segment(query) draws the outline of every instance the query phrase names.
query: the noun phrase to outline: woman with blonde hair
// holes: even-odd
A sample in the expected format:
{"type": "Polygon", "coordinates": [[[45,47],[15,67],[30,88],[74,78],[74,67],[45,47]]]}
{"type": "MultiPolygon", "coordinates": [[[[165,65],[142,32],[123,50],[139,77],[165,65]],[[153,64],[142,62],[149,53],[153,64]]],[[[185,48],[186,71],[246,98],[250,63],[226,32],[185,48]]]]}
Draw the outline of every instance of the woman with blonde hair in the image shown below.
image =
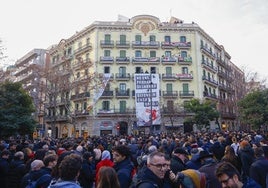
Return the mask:
{"type": "Polygon", "coordinates": [[[103,166],[105,167],[101,167],[98,174],[99,178],[99,182],[98,183],[97,188],[120,188],[120,186],[116,171],[111,167],[107,167],[103,166]]]}

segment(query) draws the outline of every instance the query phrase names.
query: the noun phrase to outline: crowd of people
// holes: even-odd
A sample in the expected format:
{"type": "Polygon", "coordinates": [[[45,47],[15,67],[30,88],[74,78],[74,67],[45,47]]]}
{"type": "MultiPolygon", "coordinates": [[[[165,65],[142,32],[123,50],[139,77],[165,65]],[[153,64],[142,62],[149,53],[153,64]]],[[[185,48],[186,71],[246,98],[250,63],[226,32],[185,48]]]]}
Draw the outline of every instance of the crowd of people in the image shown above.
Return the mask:
{"type": "Polygon", "coordinates": [[[1,187],[6,188],[29,188],[33,187],[40,188],[58,188],[62,187],[83,188],[201,188],[216,188],[220,187],[243,188],[252,187],[256,188],[260,187],[264,188],[268,186],[268,141],[265,135],[257,131],[248,133],[235,131],[226,131],[222,132],[201,132],[181,133],[150,135],[117,135],[91,136],[86,138],[68,138],[54,139],[47,137],[40,139],[30,140],[32,139],[11,138],[7,140],[1,140],[0,149],[0,177],[1,187]]]}

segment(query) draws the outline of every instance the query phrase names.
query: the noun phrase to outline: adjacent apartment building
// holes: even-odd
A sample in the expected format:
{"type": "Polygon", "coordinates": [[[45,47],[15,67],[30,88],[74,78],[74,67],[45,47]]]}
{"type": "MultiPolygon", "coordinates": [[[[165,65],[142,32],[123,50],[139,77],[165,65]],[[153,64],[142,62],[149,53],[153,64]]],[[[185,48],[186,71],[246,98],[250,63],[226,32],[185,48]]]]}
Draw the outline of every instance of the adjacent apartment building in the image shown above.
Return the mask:
{"type": "Polygon", "coordinates": [[[117,21],[97,21],[67,39],[62,39],[57,45],[53,45],[49,50],[50,61],[46,68],[45,75],[46,79],[44,111],[44,126],[41,130],[46,134],[51,134],[55,137],[80,136],[114,134],[147,133],[151,132],[156,133],[166,131],[182,131],[184,120],[188,115],[183,108],[183,104],[193,98],[215,101],[220,112],[220,119],[211,125],[210,129],[217,129],[223,125],[232,130],[239,129],[239,124],[237,110],[237,100],[243,97],[245,82],[244,73],[232,63],[230,54],[207,33],[195,23],[186,23],[176,18],[172,17],[169,22],[161,22],[157,17],[149,15],[138,15],[129,19],[119,16],[117,21]]]}

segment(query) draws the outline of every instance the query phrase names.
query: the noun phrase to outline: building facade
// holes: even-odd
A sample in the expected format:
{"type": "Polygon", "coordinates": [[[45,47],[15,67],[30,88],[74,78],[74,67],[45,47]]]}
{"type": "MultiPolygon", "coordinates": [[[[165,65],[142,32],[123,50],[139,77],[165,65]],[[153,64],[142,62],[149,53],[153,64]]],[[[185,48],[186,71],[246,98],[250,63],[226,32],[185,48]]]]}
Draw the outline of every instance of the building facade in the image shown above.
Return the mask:
{"type": "Polygon", "coordinates": [[[15,68],[13,68],[10,75],[12,75],[9,79],[14,82],[18,82],[22,83],[22,87],[27,91],[32,98],[36,110],[33,116],[37,123],[37,130],[40,136],[45,136],[45,119],[44,121],[45,113],[44,104],[46,95],[45,91],[46,85],[45,87],[46,81],[44,73],[46,64],[49,60],[49,55],[47,50],[43,49],[34,49],[29,52],[24,56],[15,62],[15,68]]]}
{"type": "MultiPolygon", "coordinates": [[[[231,61],[231,57],[225,50],[223,46],[219,44],[195,23],[184,23],[179,19],[172,17],[169,22],[162,22],[156,17],[149,15],[140,15],[129,19],[120,16],[116,22],[95,22],[69,38],[61,41],[50,49],[50,65],[47,78],[47,99],[45,107],[47,112],[46,121],[46,130],[52,130],[56,137],[113,134],[149,133],[153,127],[154,132],[173,130],[181,130],[184,120],[188,116],[183,109],[183,104],[193,98],[198,98],[202,100],[212,100],[216,102],[221,115],[217,123],[221,125],[226,125],[230,128],[238,129],[236,100],[244,95],[243,94],[244,79],[240,80],[241,86],[237,84],[236,74],[243,77],[243,72],[236,67],[231,61]],[[138,117],[139,106],[137,100],[145,103],[142,115],[148,119],[142,123],[138,117]],[[153,85],[159,92],[152,91],[153,85]],[[138,88],[145,88],[142,94],[138,88]],[[152,84],[152,78],[158,79],[152,84]],[[157,115],[153,118],[153,110],[157,115]],[[137,86],[141,82],[144,86],[137,86]],[[137,92],[142,97],[138,98],[137,92]],[[144,80],[139,82],[138,78],[144,80]]],[[[212,125],[210,129],[217,129],[216,125],[212,125]]]]}

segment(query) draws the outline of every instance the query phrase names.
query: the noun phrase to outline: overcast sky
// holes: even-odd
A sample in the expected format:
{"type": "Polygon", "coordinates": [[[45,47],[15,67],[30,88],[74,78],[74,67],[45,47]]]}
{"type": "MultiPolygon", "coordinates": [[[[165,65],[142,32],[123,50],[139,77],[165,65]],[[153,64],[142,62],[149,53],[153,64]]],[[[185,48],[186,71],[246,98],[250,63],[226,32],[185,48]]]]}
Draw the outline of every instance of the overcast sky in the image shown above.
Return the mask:
{"type": "Polygon", "coordinates": [[[258,72],[261,78],[268,78],[268,62],[267,58],[268,50],[267,46],[268,42],[268,0],[166,0],[162,1],[150,0],[137,0],[133,1],[127,0],[98,0],[94,1],[88,0],[75,0],[77,1],[65,0],[0,0],[1,4],[0,9],[0,37],[3,41],[2,45],[8,49],[4,53],[9,56],[8,61],[19,59],[34,48],[46,48],[53,44],[58,44],[61,39],[70,37],[77,31],[81,30],[95,21],[116,21],[119,14],[130,18],[137,15],[144,14],[152,15],[157,17],[162,21],[168,21],[171,16],[177,17],[187,23],[194,21],[218,43],[224,46],[226,51],[232,56],[231,61],[240,68],[246,68],[246,71],[258,72]]]}

